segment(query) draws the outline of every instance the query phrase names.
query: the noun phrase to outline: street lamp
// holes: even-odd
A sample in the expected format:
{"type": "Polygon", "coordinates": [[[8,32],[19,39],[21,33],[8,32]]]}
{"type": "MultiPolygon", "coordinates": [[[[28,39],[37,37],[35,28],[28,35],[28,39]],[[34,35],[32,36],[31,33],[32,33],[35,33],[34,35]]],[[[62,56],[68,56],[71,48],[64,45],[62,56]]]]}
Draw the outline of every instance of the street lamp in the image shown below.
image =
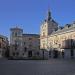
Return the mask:
{"type": "Polygon", "coordinates": [[[43,50],[43,60],[44,58],[44,48],[43,50]]]}

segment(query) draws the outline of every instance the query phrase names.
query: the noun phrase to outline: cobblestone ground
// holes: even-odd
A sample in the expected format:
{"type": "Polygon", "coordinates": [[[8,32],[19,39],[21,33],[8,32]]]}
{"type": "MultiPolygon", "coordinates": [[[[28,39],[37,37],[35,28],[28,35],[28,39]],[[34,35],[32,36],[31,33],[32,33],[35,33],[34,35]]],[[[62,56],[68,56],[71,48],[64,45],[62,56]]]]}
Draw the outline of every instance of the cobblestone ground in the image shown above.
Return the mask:
{"type": "Polygon", "coordinates": [[[0,75],[75,75],[75,60],[69,60],[63,59],[65,60],[61,59],[51,59],[49,60],[0,60],[0,75]]]}

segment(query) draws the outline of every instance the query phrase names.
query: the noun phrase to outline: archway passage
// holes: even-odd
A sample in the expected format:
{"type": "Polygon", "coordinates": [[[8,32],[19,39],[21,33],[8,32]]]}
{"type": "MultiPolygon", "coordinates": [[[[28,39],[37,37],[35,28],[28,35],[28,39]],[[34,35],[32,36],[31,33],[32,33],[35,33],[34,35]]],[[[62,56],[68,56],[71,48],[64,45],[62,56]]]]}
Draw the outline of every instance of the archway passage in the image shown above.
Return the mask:
{"type": "Polygon", "coordinates": [[[53,58],[58,58],[58,51],[57,50],[53,50],[53,58]]]}

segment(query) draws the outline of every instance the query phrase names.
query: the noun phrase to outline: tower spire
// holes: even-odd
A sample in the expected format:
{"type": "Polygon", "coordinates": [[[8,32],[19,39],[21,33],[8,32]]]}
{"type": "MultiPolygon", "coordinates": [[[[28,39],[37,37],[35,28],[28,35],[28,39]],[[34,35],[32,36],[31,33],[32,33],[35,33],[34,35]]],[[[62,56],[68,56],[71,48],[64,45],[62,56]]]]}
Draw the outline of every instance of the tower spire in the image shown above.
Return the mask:
{"type": "Polygon", "coordinates": [[[47,16],[47,21],[50,21],[51,17],[51,15],[50,6],[48,4],[47,16]]]}
{"type": "Polygon", "coordinates": [[[50,8],[48,8],[47,17],[48,22],[51,18],[51,15],[50,8]]]}

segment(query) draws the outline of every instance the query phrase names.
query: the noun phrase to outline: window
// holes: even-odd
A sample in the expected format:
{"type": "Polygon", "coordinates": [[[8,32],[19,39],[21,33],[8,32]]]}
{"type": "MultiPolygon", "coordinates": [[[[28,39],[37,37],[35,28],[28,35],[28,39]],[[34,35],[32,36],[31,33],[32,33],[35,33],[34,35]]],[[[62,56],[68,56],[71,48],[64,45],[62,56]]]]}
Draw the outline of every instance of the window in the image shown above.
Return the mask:
{"type": "Polygon", "coordinates": [[[15,47],[15,52],[17,49],[17,47],[15,47]]]}
{"type": "Polygon", "coordinates": [[[22,32],[18,32],[17,36],[18,34],[20,37],[21,33],[22,32]]]}
{"type": "Polygon", "coordinates": [[[15,32],[15,36],[17,36],[17,32],[15,32]]]}
{"type": "Polygon", "coordinates": [[[16,55],[18,56],[19,54],[17,51],[16,55]]]}
{"type": "Polygon", "coordinates": [[[1,55],[1,50],[0,53],[1,55]]]}
{"type": "Polygon", "coordinates": [[[39,52],[37,52],[38,57],[39,56],[39,52]]]}
{"type": "Polygon", "coordinates": [[[32,38],[29,38],[29,40],[32,40],[32,38]]]}
{"type": "Polygon", "coordinates": [[[24,52],[22,55],[24,56],[24,52]]]}
{"type": "Polygon", "coordinates": [[[75,37],[75,35],[72,36],[75,37]]]}
{"type": "Polygon", "coordinates": [[[6,49],[6,47],[3,47],[3,49],[6,49]]]}
{"type": "Polygon", "coordinates": [[[31,43],[29,46],[30,47],[32,47],[31,43]]]}
{"type": "Polygon", "coordinates": [[[0,49],[1,47],[1,42],[0,44],[0,49]]]}
{"type": "Polygon", "coordinates": [[[43,36],[45,36],[45,33],[43,31],[43,36]]]}
{"type": "Polygon", "coordinates": [[[17,50],[17,46],[18,47],[16,43],[15,45],[15,50],[17,50]]]}
{"type": "Polygon", "coordinates": [[[18,40],[16,41],[15,39],[15,45],[17,45],[17,47],[20,43],[20,41],[18,40]]]}
{"type": "Polygon", "coordinates": [[[13,52],[13,56],[15,56],[15,52],[13,52]]]}
{"type": "Polygon", "coordinates": [[[59,44],[59,49],[61,46],[61,44],[59,44]]]}
{"type": "Polygon", "coordinates": [[[40,46],[37,47],[40,49],[40,46]]]}
{"type": "Polygon", "coordinates": [[[46,27],[46,25],[43,26],[46,27]]]}
{"type": "Polygon", "coordinates": [[[45,48],[45,43],[43,43],[43,48],[45,48]]]}
{"type": "Polygon", "coordinates": [[[2,43],[4,41],[3,37],[2,39],[2,43]]]}
{"type": "Polygon", "coordinates": [[[28,51],[27,50],[26,46],[24,49],[24,52],[28,51]]]}
{"type": "Polygon", "coordinates": [[[12,35],[14,35],[14,32],[12,32],[12,35]]]}
{"type": "Polygon", "coordinates": [[[24,41],[24,46],[26,44],[24,41]]]}
{"type": "Polygon", "coordinates": [[[49,55],[51,55],[51,51],[49,51],[49,55]]]}

